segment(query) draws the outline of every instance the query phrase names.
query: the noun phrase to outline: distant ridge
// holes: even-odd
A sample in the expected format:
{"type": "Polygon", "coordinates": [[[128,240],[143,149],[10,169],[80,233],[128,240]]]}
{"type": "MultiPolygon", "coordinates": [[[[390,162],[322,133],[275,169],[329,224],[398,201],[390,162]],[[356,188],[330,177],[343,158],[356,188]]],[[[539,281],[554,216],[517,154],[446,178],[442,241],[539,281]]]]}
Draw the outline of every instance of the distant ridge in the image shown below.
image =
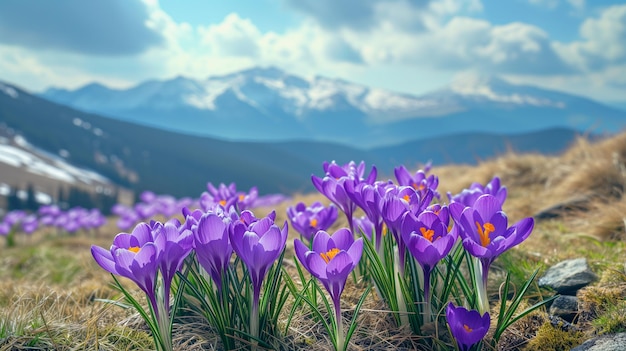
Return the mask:
{"type": "Polygon", "coordinates": [[[509,147],[518,152],[534,151],[545,153],[556,153],[565,149],[580,132],[570,129],[556,128],[535,132],[511,135],[487,133],[467,133],[425,138],[392,146],[364,150],[338,143],[313,141],[235,142],[172,132],[83,112],[45,100],[9,84],[0,83],[0,127],[22,137],[34,146],[51,154],[60,155],[68,163],[94,171],[119,185],[136,191],[147,190],[179,196],[198,196],[210,181],[215,184],[235,182],[238,188],[246,190],[255,185],[261,194],[280,192],[285,194],[314,191],[310,179],[311,174],[322,174],[322,162],[335,160],[339,163],[364,160],[369,165],[376,164],[382,177],[393,177],[393,168],[403,163],[411,168],[431,160],[435,166],[450,163],[474,163],[505,152],[509,147]]]}
{"type": "Polygon", "coordinates": [[[307,79],[293,75],[274,67],[264,68],[258,67],[226,75],[199,79],[180,77],[162,81],[152,80],[124,90],[110,89],[97,84],[91,84],[75,90],[50,89],[39,96],[85,111],[168,130],[195,135],[216,137],[236,141],[282,141],[297,140],[332,141],[363,149],[399,144],[418,139],[468,132],[508,134],[537,131],[549,128],[569,128],[580,132],[615,133],[626,127],[626,111],[607,106],[586,98],[530,86],[514,85],[496,77],[469,75],[457,79],[447,87],[419,96],[397,93],[352,83],[344,80],[316,77],[307,79]]]}

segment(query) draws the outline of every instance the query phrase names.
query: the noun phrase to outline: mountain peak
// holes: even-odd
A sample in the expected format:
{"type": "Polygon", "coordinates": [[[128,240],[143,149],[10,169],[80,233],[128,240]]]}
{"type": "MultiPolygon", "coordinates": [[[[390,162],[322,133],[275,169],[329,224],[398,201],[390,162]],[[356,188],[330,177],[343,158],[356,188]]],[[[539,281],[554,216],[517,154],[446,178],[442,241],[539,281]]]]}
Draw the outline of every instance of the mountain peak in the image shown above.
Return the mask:
{"type": "Polygon", "coordinates": [[[493,75],[477,73],[475,72],[470,72],[457,75],[453,80],[449,87],[449,89],[456,93],[463,95],[481,95],[488,90],[493,90],[510,89],[511,85],[505,81],[493,75]]]}
{"type": "Polygon", "coordinates": [[[257,66],[251,68],[239,71],[228,75],[229,76],[236,76],[255,77],[259,77],[271,79],[278,79],[282,78],[288,74],[284,71],[274,66],[270,66],[266,67],[257,66]]]}

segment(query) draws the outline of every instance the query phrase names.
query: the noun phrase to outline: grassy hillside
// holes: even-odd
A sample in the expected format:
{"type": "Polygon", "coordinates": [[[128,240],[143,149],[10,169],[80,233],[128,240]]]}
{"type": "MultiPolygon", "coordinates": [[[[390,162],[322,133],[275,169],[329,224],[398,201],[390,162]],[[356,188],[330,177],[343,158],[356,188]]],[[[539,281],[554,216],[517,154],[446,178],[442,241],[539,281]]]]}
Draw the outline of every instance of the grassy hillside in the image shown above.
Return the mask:
{"type": "MultiPolygon", "coordinates": [[[[572,329],[552,327],[545,311],[538,312],[512,326],[498,346],[504,350],[560,350],[565,339],[574,346],[595,335],[626,330],[626,307],[623,300],[626,295],[626,276],[624,269],[626,199],[623,195],[626,182],[626,132],[612,138],[592,143],[582,137],[562,155],[554,156],[509,153],[496,158],[479,162],[477,166],[454,166],[434,167],[432,172],[440,177],[439,191],[456,193],[473,182],[486,182],[498,174],[510,192],[504,209],[512,221],[543,213],[545,209],[552,208],[549,218],[539,219],[532,235],[523,244],[496,260],[490,284],[491,293],[496,295],[505,272],[511,272],[517,285],[537,267],[542,271],[563,259],[585,257],[601,279],[579,293],[582,311],[572,329]]],[[[0,350],[54,349],[151,350],[151,339],[140,319],[130,310],[104,303],[100,299],[119,299],[121,295],[108,284],[113,280],[92,260],[89,250],[91,243],[107,247],[118,230],[111,224],[98,233],[71,237],[41,231],[28,238],[22,237],[16,248],[2,248],[3,262],[0,268],[0,350]]],[[[398,330],[392,326],[390,315],[372,293],[366,302],[352,346],[362,350],[413,349],[415,338],[406,330],[398,330]]],[[[291,349],[325,350],[329,347],[308,315],[296,316],[291,329],[291,349]]],[[[218,349],[210,330],[200,324],[195,327],[175,330],[175,343],[189,350],[218,349]]],[[[354,306],[360,293],[350,281],[343,298],[346,306],[354,306]]],[[[293,201],[327,201],[321,195],[309,192],[294,195],[293,201]]],[[[239,168],[261,173],[260,162],[250,165],[251,160],[241,156],[239,168]]],[[[287,203],[277,208],[278,222],[285,221],[287,203]]],[[[164,147],[162,153],[153,157],[160,162],[177,155],[167,154],[164,147]]],[[[533,286],[534,296],[550,294],[533,286]]],[[[198,157],[207,149],[190,152],[198,157]]],[[[270,209],[256,209],[261,216],[270,209]]],[[[129,287],[140,296],[139,291],[129,282],[129,287]]],[[[292,253],[288,252],[286,261],[291,262],[292,253]]],[[[293,267],[288,264],[286,269],[293,274],[293,267]]],[[[293,240],[289,238],[288,247],[292,246],[293,240]]]]}

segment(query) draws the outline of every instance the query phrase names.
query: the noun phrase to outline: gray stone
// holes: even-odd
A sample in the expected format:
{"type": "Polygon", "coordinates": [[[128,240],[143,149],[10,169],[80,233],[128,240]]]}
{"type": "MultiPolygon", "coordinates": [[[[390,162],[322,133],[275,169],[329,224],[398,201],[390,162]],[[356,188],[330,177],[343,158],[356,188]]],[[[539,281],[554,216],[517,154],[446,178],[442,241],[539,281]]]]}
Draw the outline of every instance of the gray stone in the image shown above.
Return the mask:
{"type": "Polygon", "coordinates": [[[543,209],[532,216],[538,221],[559,217],[569,212],[583,210],[587,209],[590,198],[584,195],[578,195],[564,201],[543,209]]]}
{"type": "Polygon", "coordinates": [[[612,334],[604,335],[588,340],[582,344],[572,349],[571,351],[622,351],[626,350],[626,333],[620,333],[616,334],[612,334]]]}
{"type": "Polygon", "coordinates": [[[555,290],[560,294],[567,295],[575,295],[580,288],[584,287],[597,279],[597,277],[590,269],[585,258],[580,258],[563,261],[549,268],[544,275],[538,281],[539,286],[544,287],[548,287],[555,290]]]}
{"type": "Polygon", "coordinates": [[[565,295],[561,295],[554,300],[551,305],[549,311],[550,314],[556,316],[561,317],[566,320],[571,321],[578,312],[578,298],[574,296],[565,295]]]}

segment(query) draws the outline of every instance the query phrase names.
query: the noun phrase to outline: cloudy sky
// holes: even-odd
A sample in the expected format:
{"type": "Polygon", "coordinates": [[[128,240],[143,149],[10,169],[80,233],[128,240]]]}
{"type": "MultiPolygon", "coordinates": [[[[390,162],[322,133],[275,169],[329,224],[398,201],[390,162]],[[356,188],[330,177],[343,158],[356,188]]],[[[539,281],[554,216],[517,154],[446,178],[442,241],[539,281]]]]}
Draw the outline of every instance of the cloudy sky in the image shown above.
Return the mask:
{"type": "Polygon", "coordinates": [[[574,93],[607,102],[626,102],[626,2],[602,0],[258,0],[219,1],[212,0],[1,0],[0,5],[0,79],[32,91],[41,91],[51,86],[73,88],[95,81],[112,87],[125,88],[148,79],[167,79],[180,75],[200,79],[256,66],[274,66],[304,77],[319,75],[343,79],[393,91],[420,94],[440,88],[458,79],[476,74],[501,76],[512,82],[530,84],[574,93]]]}

